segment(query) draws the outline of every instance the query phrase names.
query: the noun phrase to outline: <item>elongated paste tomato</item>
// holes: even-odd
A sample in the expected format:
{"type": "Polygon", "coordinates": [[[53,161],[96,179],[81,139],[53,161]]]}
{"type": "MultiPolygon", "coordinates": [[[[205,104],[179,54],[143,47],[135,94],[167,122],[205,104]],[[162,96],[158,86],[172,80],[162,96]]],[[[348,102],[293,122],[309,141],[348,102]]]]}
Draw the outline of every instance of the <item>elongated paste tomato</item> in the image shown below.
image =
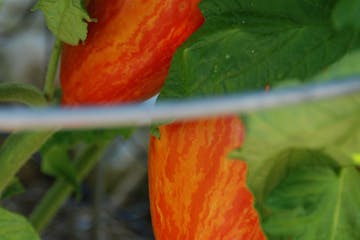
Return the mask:
{"type": "Polygon", "coordinates": [[[76,46],[63,45],[60,74],[63,97],[62,103],[66,105],[118,103],[142,101],[156,94],[164,83],[172,57],[175,51],[204,21],[203,17],[198,7],[199,0],[89,0],[87,7],[90,16],[97,19],[97,23],[89,23],[88,36],[84,44],[76,46]]]}
{"type": "Polygon", "coordinates": [[[149,185],[152,221],[155,234],[157,240],[264,240],[265,236],[260,227],[257,213],[253,206],[253,197],[246,184],[247,165],[242,160],[230,160],[227,156],[230,151],[241,146],[244,138],[244,127],[237,116],[231,116],[170,124],[160,127],[160,139],[151,136],[149,150],[149,185]]]}

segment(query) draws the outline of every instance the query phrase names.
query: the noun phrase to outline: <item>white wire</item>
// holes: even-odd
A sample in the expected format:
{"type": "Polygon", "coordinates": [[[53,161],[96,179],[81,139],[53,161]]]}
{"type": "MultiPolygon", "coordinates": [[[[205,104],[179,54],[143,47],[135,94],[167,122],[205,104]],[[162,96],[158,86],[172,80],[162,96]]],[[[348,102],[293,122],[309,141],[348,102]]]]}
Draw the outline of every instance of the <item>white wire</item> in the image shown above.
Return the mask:
{"type": "Polygon", "coordinates": [[[240,113],[293,104],[305,101],[309,101],[360,92],[360,78],[352,78],[350,79],[334,81],[321,84],[312,84],[295,87],[280,89],[275,89],[268,92],[257,92],[238,95],[200,99],[161,102],[156,104],[140,104],[100,107],[55,108],[44,108],[32,109],[21,107],[6,107],[0,108],[0,130],[6,131],[17,130],[59,128],[70,129],[97,128],[104,128],[126,126],[140,126],[149,125],[156,122],[177,119],[181,120],[221,115],[235,113],[240,113]]]}

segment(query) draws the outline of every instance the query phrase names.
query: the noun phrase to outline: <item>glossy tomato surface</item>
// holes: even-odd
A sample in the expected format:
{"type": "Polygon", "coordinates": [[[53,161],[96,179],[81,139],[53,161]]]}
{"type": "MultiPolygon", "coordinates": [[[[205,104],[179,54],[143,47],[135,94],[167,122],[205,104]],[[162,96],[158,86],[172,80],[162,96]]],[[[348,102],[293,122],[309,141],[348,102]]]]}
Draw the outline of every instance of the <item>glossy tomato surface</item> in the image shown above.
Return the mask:
{"type": "Polygon", "coordinates": [[[89,0],[87,7],[90,16],[97,19],[97,23],[89,23],[88,36],[85,43],[74,46],[64,45],[62,53],[60,75],[63,97],[62,102],[66,105],[93,104],[109,104],[142,101],[156,94],[164,83],[172,57],[175,51],[204,21],[203,17],[198,7],[199,0],[89,0]]]}
{"type": "Polygon", "coordinates": [[[155,234],[157,240],[255,240],[266,239],[260,227],[257,213],[253,206],[253,197],[246,184],[247,165],[241,160],[230,160],[227,156],[230,151],[241,146],[244,138],[244,127],[237,116],[225,117],[171,124],[160,127],[160,139],[151,136],[149,150],[149,185],[152,221],[155,234]]]}

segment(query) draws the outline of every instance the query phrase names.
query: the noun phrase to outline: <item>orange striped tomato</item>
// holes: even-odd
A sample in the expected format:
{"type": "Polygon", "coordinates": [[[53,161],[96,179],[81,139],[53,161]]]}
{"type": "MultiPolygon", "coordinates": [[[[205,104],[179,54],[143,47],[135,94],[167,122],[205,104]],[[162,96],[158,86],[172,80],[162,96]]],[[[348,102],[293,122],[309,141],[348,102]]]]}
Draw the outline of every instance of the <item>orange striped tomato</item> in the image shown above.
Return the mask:
{"type": "Polygon", "coordinates": [[[149,152],[149,186],[152,221],[155,234],[157,240],[263,240],[265,237],[260,227],[257,213],[253,206],[253,197],[247,187],[246,182],[247,165],[241,160],[230,160],[226,155],[232,150],[241,146],[244,138],[244,127],[237,116],[224,117],[186,122],[179,122],[160,127],[160,139],[151,136],[149,152]]]}
{"type": "Polygon", "coordinates": [[[142,101],[156,94],[162,86],[165,80],[171,59],[175,51],[202,23],[204,19],[198,7],[199,0],[90,0],[87,7],[90,16],[97,19],[98,23],[89,23],[87,39],[84,44],[76,46],[64,45],[62,55],[60,71],[61,86],[63,91],[63,105],[115,103],[142,101]]]}

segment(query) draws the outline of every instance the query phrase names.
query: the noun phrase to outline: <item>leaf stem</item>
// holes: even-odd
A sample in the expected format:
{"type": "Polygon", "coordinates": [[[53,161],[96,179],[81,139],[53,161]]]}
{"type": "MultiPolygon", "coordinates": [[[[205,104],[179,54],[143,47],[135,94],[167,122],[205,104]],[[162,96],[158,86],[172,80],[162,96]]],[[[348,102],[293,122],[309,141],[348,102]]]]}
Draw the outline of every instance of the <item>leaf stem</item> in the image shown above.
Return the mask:
{"type": "Polygon", "coordinates": [[[2,192],[6,186],[10,183],[15,175],[18,171],[26,162],[46,141],[56,130],[50,130],[46,131],[19,132],[17,132],[10,134],[0,148],[0,192],[2,192]]]}
{"type": "Polygon", "coordinates": [[[0,86],[0,101],[3,102],[15,102],[25,104],[29,106],[45,106],[47,103],[45,98],[44,97],[42,92],[40,91],[35,87],[31,85],[24,84],[18,83],[1,83],[0,86]]]}
{"type": "MultiPolygon", "coordinates": [[[[29,219],[35,229],[40,232],[44,229],[54,216],[65,201],[74,190],[73,186],[66,181],[62,179],[58,179],[54,184],[49,190],[38,205],[34,210],[30,216],[29,219]]],[[[75,162],[75,168],[77,171],[77,178],[80,182],[86,177],[96,164],[104,151],[107,144],[95,144],[89,146],[79,157],[75,162]]]]}
{"type": "Polygon", "coordinates": [[[53,48],[47,70],[44,88],[44,92],[45,98],[50,102],[53,98],[55,89],[54,84],[59,60],[61,49],[61,42],[59,39],[55,39],[54,47],[53,48]]]}

